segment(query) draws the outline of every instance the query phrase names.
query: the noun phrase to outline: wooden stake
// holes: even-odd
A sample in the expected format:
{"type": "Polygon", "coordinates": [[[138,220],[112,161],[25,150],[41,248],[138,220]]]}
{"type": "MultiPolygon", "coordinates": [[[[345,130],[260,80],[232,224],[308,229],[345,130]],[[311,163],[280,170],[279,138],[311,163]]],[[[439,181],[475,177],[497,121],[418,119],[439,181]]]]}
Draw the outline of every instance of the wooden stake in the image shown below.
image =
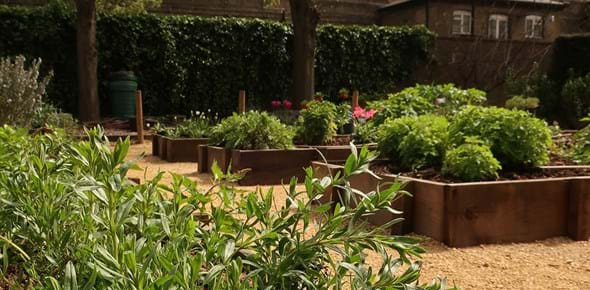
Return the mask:
{"type": "Polygon", "coordinates": [[[359,92],[358,90],[354,90],[352,96],[352,109],[353,109],[359,106],[359,92]]]}
{"type": "Polygon", "coordinates": [[[136,93],[136,114],[137,136],[137,140],[138,144],[143,144],[144,142],[144,137],[143,118],[142,96],[142,92],[143,91],[139,90],[136,93]]]}
{"type": "Polygon", "coordinates": [[[244,90],[240,90],[239,93],[239,113],[241,114],[246,112],[246,93],[244,90]]]}

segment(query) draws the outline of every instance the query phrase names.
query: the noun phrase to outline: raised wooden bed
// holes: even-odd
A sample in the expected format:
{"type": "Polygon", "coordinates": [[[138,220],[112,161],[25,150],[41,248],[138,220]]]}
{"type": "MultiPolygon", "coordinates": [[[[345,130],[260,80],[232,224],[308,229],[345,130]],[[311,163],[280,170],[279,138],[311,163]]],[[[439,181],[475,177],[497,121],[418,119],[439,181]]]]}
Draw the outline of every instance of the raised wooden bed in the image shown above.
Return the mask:
{"type": "Polygon", "coordinates": [[[158,150],[158,154],[159,158],[163,160],[167,160],[167,141],[165,136],[160,135],[157,139],[158,139],[158,146],[157,144],[158,150]]]}
{"type": "Polygon", "coordinates": [[[170,162],[198,162],[198,149],[199,145],[203,145],[208,143],[209,139],[207,138],[176,138],[164,137],[166,144],[166,160],[170,162]]]}
{"type": "Polygon", "coordinates": [[[155,134],[152,137],[152,155],[155,156],[159,156],[159,140],[161,137],[161,135],[155,134]]]}
{"type": "MultiPolygon", "coordinates": [[[[351,149],[350,145],[299,145],[296,147],[303,148],[313,148],[318,150],[322,155],[318,156],[318,160],[322,161],[322,156],[328,161],[333,161],[346,160],[351,153],[351,149]]],[[[370,144],[362,144],[355,145],[359,151],[364,145],[368,146],[368,148],[372,150],[376,149],[377,145],[375,142],[370,144]]]]}
{"type": "Polygon", "coordinates": [[[201,148],[200,160],[203,164],[207,163],[207,167],[199,166],[200,172],[206,172],[215,160],[222,171],[226,171],[231,162],[232,172],[237,172],[241,170],[249,170],[245,177],[238,182],[241,185],[266,185],[288,183],[291,177],[296,176],[301,182],[305,176],[304,168],[310,166],[312,161],[317,158],[317,150],[309,148],[298,148],[283,150],[277,150],[273,149],[265,150],[231,150],[219,147],[211,146],[207,147],[205,156],[205,149],[201,148]]]}
{"type": "MultiPolygon", "coordinates": [[[[559,236],[568,236],[575,240],[586,240],[590,238],[590,176],[584,177],[551,178],[524,180],[462,183],[444,183],[405,177],[399,179],[408,182],[406,189],[413,194],[411,205],[407,207],[412,213],[404,213],[407,222],[403,225],[404,230],[431,237],[453,247],[462,247],[494,243],[529,242],[559,236]]],[[[370,175],[361,175],[351,179],[351,186],[367,191],[375,190],[379,181],[370,175]]],[[[326,171],[330,164],[315,162],[314,166],[326,171]]],[[[395,179],[395,175],[381,174],[382,182],[395,179]]],[[[331,166],[332,170],[342,168],[337,165],[331,166]]],[[[550,170],[560,170],[553,166],[550,170]]],[[[335,200],[337,196],[332,196],[330,200],[335,200]]]]}

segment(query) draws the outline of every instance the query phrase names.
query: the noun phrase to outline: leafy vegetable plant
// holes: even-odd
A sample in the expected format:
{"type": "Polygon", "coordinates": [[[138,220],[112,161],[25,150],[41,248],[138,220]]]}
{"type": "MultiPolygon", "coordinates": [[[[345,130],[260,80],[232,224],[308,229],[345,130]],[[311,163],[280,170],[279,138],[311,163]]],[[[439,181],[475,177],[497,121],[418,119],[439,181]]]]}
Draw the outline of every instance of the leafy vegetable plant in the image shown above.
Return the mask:
{"type": "Polygon", "coordinates": [[[264,112],[251,111],[243,114],[235,114],[223,120],[212,129],[211,138],[211,144],[215,144],[231,149],[240,149],[244,150],[259,149],[286,149],[292,147],[294,134],[292,129],[281,123],[279,119],[264,112]]]}
{"type": "Polygon", "coordinates": [[[466,181],[472,181],[493,180],[498,178],[498,171],[502,168],[498,160],[493,155],[488,145],[476,140],[471,140],[455,148],[448,150],[443,162],[442,173],[445,175],[454,177],[466,181]]]}
{"type": "Polygon", "coordinates": [[[304,143],[310,145],[320,145],[329,142],[337,132],[337,125],[336,121],[337,113],[337,108],[335,104],[327,101],[312,101],[307,103],[307,108],[300,111],[299,130],[299,136],[304,143]]]}

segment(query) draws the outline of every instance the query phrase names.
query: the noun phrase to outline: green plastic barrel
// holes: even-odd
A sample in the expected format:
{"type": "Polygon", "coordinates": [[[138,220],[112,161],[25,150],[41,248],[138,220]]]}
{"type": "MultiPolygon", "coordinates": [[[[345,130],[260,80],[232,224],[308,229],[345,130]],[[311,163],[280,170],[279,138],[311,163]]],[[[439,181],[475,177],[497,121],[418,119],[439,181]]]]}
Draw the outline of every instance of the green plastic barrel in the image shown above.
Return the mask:
{"type": "Polygon", "coordinates": [[[124,72],[118,72],[111,74],[108,89],[109,87],[109,95],[111,103],[111,112],[113,117],[128,118],[136,118],[136,93],[138,85],[137,83],[137,79],[132,72],[122,71],[124,72]]]}

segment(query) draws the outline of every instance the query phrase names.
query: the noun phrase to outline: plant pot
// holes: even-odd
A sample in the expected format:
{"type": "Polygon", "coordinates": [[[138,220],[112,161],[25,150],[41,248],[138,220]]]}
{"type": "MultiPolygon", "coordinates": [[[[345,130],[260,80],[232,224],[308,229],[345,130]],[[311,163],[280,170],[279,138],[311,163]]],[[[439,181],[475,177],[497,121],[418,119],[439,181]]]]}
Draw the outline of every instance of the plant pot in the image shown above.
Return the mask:
{"type": "Polygon", "coordinates": [[[167,137],[165,136],[160,135],[158,138],[158,154],[159,158],[163,160],[167,160],[167,137]]]}
{"type": "MultiPolygon", "coordinates": [[[[453,247],[464,247],[482,244],[528,242],[559,236],[568,236],[575,240],[586,240],[590,238],[590,176],[577,177],[551,178],[523,180],[459,183],[445,183],[413,178],[403,177],[399,179],[407,182],[407,189],[413,196],[410,215],[404,214],[409,223],[403,225],[404,230],[431,237],[453,247]]],[[[369,191],[377,189],[378,179],[369,175],[360,175],[350,180],[352,187],[369,191]]],[[[330,165],[331,170],[341,170],[341,166],[336,164],[314,163],[314,166],[324,167],[324,173],[330,165]]],[[[388,174],[380,174],[381,182],[394,180],[396,176],[388,174]]],[[[336,200],[333,193],[329,200],[336,200]]],[[[553,166],[552,170],[560,169],[553,166]]]]}
{"type": "Polygon", "coordinates": [[[305,179],[305,173],[304,168],[310,166],[312,161],[317,158],[317,150],[310,148],[295,148],[283,150],[276,149],[262,150],[231,150],[231,158],[232,170],[235,172],[246,169],[250,170],[243,179],[238,182],[241,185],[259,185],[288,184],[291,177],[296,177],[300,183],[305,179]]]}
{"type": "Polygon", "coordinates": [[[198,162],[198,149],[199,145],[203,145],[208,143],[209,139],[207,138],[171,138],[165,137],[167,145],[167,152],[166,157],[169,162],[198,162]]]}

